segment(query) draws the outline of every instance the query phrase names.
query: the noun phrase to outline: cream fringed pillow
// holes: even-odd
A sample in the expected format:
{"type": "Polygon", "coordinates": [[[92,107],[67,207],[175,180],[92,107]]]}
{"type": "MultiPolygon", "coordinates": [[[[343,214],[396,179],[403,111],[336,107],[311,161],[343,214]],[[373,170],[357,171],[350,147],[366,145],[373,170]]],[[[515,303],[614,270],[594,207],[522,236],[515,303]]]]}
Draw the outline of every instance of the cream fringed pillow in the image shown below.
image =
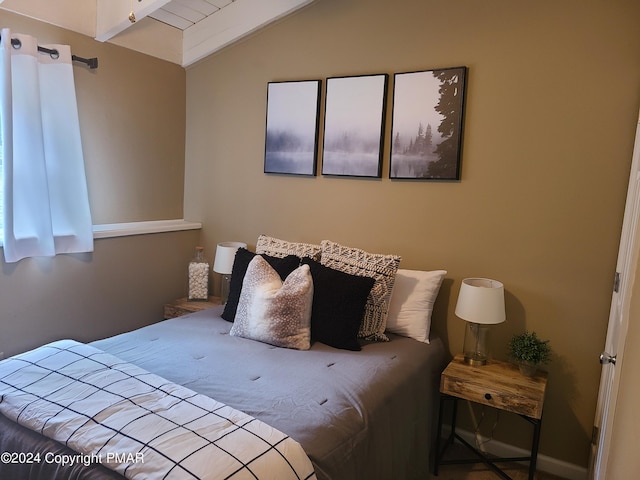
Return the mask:
{"type": "Polygon", "coordinates": [[[303,350],[310,349],[311,323],[311,315],[313,296],[313,282],[308,264],[302,265],[288,275],[284,282],[277,273],[262,256],[257,255],[250,261],[244,279],[234,323],[229,335],[242,337],[281,347],[303,350]]]}
{"type": "Polygon", "coordinates": [[[334,269],[350,274],[374,278],[375,282],[369,294],[358,336],[363,339],[388,341],[388,337],[384,334],[386,327],[389,305],[397,271],[402,257],[396,255],[374,254],[356,248],[348,247],[324,239],[321,243],[322,249],[321,264],[334,269]]]}
{"type": "Polygon", "coordinates": [[[265,235],[259,235],[256,247],[256,253],[268,255],[281,258],[290,255],[294,255],[301,258],[308,257],[316,261],[320,261],[321,250],[321,246],[313,244],[286,241],[265,235]]]}

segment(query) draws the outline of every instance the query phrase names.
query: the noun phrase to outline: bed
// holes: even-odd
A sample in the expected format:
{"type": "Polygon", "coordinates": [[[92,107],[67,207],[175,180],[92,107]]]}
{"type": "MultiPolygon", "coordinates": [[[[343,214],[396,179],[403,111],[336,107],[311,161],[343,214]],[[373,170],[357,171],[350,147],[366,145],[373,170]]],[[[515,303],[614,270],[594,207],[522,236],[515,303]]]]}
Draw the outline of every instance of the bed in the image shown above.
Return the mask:
{"type": "MultiPolygon", "coordinates": [[[[356,348],[337,348],[320,341],[310,341],[309,348],[301,349],[280,346],[250,338],[251,334],[238,334],[238,323],[224,318],[228,304],[155,324],[91,343],[91,347],[250,416],[284,434],[301,446],[311,463],[316,478],[328,480],[357,479],[427,479],[439,376],[445,364],[445,349],[441,340],[428,332],[425,341],[394,333],[394,328],[377,331],[367,339],[360,337],[356,348]],[[384,340],[376,339],[376,335],[384,335],[384,340]]],[[[99,479],[124,478],[120,474],[95,463],[68,465],[40,462],[34,464],[0,463],[0,478],[74,478],[99,479]]],[[[73,455],[73,450],[0,416],[0,452],[51,452],[73,455]]],[[[428,318],[444,272],[440,271],[429,287],[428,318]]],[[[402,271],[404,279],[415,285],[415,276],[422,272],[402,271]]],[[[391,324],[403,316],[401,311],[393,312],[393,305],[388,305],[391,324]]],[[[240,297],[236,306],[241,316],[244,302],[240,297]]],[[[399,287],[394,294],[398,298],[405,289],[399,287]]],[[[405,326],[399,321],[395,325],[400,332],[405,326]]],[[[269,475],[259,478],[275,478],[269,475]]]]}

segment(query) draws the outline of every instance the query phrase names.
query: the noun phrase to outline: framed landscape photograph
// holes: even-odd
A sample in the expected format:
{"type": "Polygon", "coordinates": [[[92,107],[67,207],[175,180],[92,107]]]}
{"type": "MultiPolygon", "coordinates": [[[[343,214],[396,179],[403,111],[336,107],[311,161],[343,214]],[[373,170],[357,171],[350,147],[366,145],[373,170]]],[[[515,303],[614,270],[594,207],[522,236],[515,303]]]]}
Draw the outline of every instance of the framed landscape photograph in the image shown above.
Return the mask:
{"type": "Polygon", "coordinates": [[[319,116],[321,80],[310,80],[306,81],[268,82],[264,171],[264,172],[286,174],[315,176],[317,164],[319,116]]]}
{"type": "Polygon", "coordinates": [[[385,118],[386,95],[388,79],[388,74],[328,78],[326,82],[326,91],[322,175],[356,176],[361,177],[380,177],[383,148],[383,133],[385,118]]]}
{"type": "Polygon", "coordinates": [[[465,87],[467,67],[454,67],[442,69],[394,74],[393,114],[392,122],[390,165],[390,179],[460,180],[460,169],[465,87]]]}

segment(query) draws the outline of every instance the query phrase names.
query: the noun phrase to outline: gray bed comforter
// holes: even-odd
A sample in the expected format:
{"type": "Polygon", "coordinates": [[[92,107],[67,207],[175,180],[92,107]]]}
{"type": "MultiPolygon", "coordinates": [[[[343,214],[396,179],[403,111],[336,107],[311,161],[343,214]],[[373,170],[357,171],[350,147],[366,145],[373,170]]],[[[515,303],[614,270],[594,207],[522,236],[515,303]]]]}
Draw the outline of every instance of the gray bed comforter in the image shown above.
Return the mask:
{"type": "MultiPolygon", "coordinates": [[[[437,404],[435,396],[444,362],[444,347],[438,338],[427,344],[403,337],[390,335],[391,342],[366,343],[360,352],[340,350],[315,342],[309,351],[291,350],[228,335],[231,324],[220,318],[222,306],[156,324],[92,343],[96,347],[149,371],[249,414],[287,434],[300,443],[313,463],[319,479],[345,480],[366,479],[427,479],[429,451],[433,421],[437,404]]],[[[0,447],[7,440],[0,437],[0,447]]]]}

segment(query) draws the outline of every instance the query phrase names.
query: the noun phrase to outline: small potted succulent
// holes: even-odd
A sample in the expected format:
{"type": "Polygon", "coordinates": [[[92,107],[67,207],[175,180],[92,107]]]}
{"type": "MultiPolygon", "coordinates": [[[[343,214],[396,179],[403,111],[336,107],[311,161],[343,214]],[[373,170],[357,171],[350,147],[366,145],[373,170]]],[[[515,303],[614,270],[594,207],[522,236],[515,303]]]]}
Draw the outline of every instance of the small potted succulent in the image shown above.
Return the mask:
{"type": "Polygon", "coordinates": [[[551,348],[549,344],[549,340],[541,340],[537,335],[535,331],[531,332],[525,331],[524,333],[514,335],[508,345],[508,351],[509,355],[515,362],[519,366],[520,370],[524,375],[531,376],[535,374],[540,366],[549,362],[551,358],[551,348]]]}

